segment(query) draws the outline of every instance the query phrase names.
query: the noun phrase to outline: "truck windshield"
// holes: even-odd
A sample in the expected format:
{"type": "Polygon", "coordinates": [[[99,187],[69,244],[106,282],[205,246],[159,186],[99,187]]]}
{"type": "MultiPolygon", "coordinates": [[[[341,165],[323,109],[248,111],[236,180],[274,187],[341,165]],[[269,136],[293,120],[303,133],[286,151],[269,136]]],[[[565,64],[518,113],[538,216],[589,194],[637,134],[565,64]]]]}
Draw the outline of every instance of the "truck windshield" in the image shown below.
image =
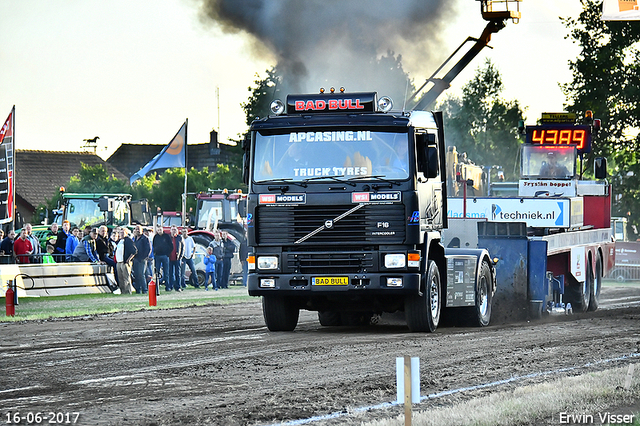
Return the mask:
{"type": "Polygon", "coordinates": [[[198,218],[197,229],[208,229],[216,224],[216,221],[221,221],[223,213],[222,208],[222,200],[202,200],[200,209],[198,213],[198,218]]]}
{"type": "Polygon", "coordinates": [[[575,176],[577,153],[575,145],[553,146],[545,146],[529,144],[523,144],[521,147],[521,178],[527,179],[570,179],[575,176]]]}
{"type": "Polygon", "coordinates": [[[83,228],[88,225],[100,225],[105,223],[105,218],[112,218],[114,226],[123,226],[128,225],[129,215],[127,202],[122,200],[115,200],[112,212],[103,212],[101,211],[97,200],[89,199],[69,199],[67,209],[67,218],[72,226],[76,226],[83,228]]]}
{"type": "Polygon", "coordinates": [[[266,134],[256,133],[253,170],[254,181],[259,182],[284,179],[297,181],[313,178],[317,181],[328,180],[338,176],[345,178],[375,176],[398,180],[409,178],[408,133],[383,132],[366,130],[341,130],[339,131],[298,131],[279,134],[266,134]]]}

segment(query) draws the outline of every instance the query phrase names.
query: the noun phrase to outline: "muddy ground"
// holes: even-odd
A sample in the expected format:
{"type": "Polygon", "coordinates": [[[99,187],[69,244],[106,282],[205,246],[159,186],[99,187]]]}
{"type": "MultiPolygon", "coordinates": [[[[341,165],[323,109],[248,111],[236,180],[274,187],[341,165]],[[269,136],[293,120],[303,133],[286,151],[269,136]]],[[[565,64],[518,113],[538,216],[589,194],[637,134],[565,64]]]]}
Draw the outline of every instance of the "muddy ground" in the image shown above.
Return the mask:
{"type": "Polygon", "coordinates": [[[310,423],[316,425],[358,424],[362,421],[400,414],[403,407],[384,404],[396,400],[395,357],[407,355],[421,358],[421,396],[535,374],[509,383],[432,398],[417,405],[415,409],[449,405],[456,401],[546,380],[629,364],[640,354],[640,287],[603,287],[601,309],[593,313],[477,328],[442,327],[434,334],[410,333],[398,316],[383,316],[379,324],[365,328],[320,327],[315,313],[303,311],[296,331],[288,333],[269,333],[264,326],[260,303],[200,307],[103,315],[74,319],[0,324],[0,424],[11,424],[9,414],[42,413],[50,419],[50,413],[79,413],[76,425],[174,425],[183,424],[242,425],[272,424],[338,413],[332,418],[322,417],[310,423]],[[374,407],[362,413],[343,415],[360,407],[374,407]]]}

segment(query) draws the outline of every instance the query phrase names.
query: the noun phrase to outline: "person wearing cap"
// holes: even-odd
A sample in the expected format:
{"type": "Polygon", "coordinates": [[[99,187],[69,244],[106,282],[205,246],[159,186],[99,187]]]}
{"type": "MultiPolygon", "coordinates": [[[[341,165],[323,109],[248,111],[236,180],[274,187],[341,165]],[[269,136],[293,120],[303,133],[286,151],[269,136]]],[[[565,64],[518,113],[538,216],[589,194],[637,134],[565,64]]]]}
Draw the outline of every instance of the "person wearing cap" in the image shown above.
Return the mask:
{"type": "Polygon", "coordinates": [[[82,238],[80,242],[77,246],[73,253],[73,257],[76,262],[81,262],[102,263],[99,259],[98,254],[96,250],[96,240],[98,233],[97,228],[91,228],[88,235],[82,238]]]}
{"type": "Polygon", "coordinates": [[[549,178],[554,177],[569,177],[569,172],[566,167],[562,164],[558,163],[557,155],[555,151],[550,151],[547,155],[547,161],[542,164],[540,171],[540,176],[549,178]]]}

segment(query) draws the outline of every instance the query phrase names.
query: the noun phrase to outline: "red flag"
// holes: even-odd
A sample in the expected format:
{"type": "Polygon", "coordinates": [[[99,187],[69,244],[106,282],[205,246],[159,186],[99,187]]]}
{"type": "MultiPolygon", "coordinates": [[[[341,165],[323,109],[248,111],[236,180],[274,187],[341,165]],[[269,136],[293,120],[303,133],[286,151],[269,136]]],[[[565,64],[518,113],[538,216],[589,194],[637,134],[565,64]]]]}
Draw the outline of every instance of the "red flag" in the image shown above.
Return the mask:
{"type": "Polygon", "coordinates": [[[0,131],[0,224],[13,222],[15,206],[14,187],[14,131],[15,105],[0,131]]]}
{"type": "Polygon", "coordinates": [[[14,107],[8,117],[4,124],[0,130],[0,143],[1,145],[4,139],[6,137],[4,136],[11,137],[13,136],[13,126],[12,121],[15,108],[16,107],[14,107]]]}

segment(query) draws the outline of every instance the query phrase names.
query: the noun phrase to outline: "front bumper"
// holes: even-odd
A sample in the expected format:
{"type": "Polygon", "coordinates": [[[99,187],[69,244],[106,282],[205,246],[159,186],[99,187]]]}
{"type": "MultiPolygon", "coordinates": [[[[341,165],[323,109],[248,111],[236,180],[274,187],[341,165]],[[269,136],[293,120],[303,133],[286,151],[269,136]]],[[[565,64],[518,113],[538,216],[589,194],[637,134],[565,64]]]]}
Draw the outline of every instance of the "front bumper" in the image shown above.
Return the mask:
{"type": "Polygon", "coordinates": [[[248,291],[250,296],[284,296],[309,297],[343,293],[355,293],[371,295],[394,295],[417,294],[420,287],[420,273],[409,273],[405,271],[394,272],[390,271],[384,273],[317,275],[283,274],[264,274],[252,273],[248,275],[248,291]],[[267,282],[274,287],[265,287],[262,280],[273,280],[267,282]],[[394,279],[395,285],[388,284],[388,278],[394,279]],[[341,278],[338,280],[330,280],[326,278],[341,278]],[[402,284],[398,285],[399,278],[402,284]]]}

